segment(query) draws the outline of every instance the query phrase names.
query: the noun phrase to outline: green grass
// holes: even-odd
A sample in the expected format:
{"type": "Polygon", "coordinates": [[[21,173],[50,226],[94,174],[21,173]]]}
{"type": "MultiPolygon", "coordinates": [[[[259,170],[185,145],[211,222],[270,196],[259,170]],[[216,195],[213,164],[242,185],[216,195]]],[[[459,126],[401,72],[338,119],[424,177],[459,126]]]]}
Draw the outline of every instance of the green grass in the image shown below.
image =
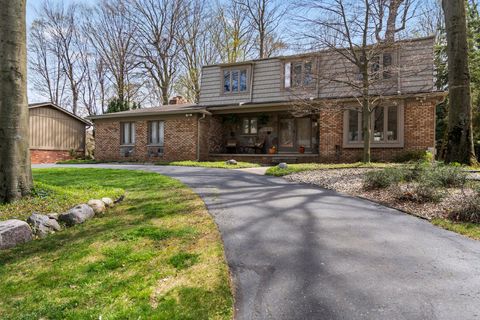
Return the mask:
{"type": "Polygon", "coordinates": [[[125,193],[125,200],[103,215],[40,240],[36,240],[9,250],[0,252],[0,319],[109,319],[231,319],[233,300],[229,283],[228,270],[224,259],[223,248],[216,226],[198,196],[178,181],[153,173],[120,170],[63,168],[33,170],[37,190],[43,190],[39,196],[0,207],[2,218],[19,216],[15,208],[49,212],[52,207],[69,207],[92,196],[111,195],[125,193]],[[49,204],[61,198],[61,204],[49,204]],[[74,190],[80,190],[78,196],[74,190]]]}
{"type": "Polygon", "coordinates": [[[91,159],[68,159],[70,160],[66,160],[55,162],[58,164],[92,164],[99,163],[98,161],[91,159]]]}
{"type": "Polygon", "coordinates": [[[286,169],[282,169],[277,166],[267,169],[266,175],[277,176],[283,176],[299,172],[315,170],[333,169],[356,168],[384,168],[393,166],[397,166],[399,164],[379,163],[371,163],[367,164],[359,162],[358,163],[344,164],[330,164],[314,163],[292,164],[288,164],[288,167],[286,169]]]}
{"type": "Polygon", "coordinates": [[[206,161],[202,162],[196,161],[174,161],[172,162],[159,162],[155,164],[160,165],[182,166],[195,167],[216,168],[229,169],[250,168],[259,167],[259,164],[244,162],[238,162],[237,165],[230,165],[223,161],[206,161]]]}
{"type": "Polygon", "coordinates": [[[432,220],[433,224],[443,228],[466,236],[480,241],[480,224],[471,223],[455,222],[445,219],[436,218],[432,220]]]}

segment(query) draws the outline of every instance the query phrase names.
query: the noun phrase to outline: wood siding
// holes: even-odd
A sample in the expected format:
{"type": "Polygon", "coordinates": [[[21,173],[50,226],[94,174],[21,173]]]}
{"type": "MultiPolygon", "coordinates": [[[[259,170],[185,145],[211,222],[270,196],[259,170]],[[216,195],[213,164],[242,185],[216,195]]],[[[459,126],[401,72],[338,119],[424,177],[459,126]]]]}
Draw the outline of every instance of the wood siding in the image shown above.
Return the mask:
{"type": "MultiPolygon", "coordinates": [[[[321,99],[326,98],[339,98],[350,97],[358,95],[349,86],[338,82],[355,76],[356,68],[345,60],[341,55],[330,52],[319,52],[309,57],[316,62],[317,84],[310,89],[302,92],[283,88],[283,70],[285,61],[290,61],[288,57],[266,59],[249,62],[252,66],[253,84],[250,92],[239,94],[223,94],[222,89],[223,78],[222,73],[223,67],[220,65],[204,67],[202,71],[200,103],[208,106],[223,105],[235,105],[241,103],[287,102],[298,99],[309,98],[321,99]]],[[[392,79],[380,80],[373,91],[383,94],[402,94],[432,92],[434,88],[434,70],[433,66],[434,54],[433,50],[434,42],[433,38],[428,38],[399,43],[398,48],[389,50],[393,56],[395,66],[392,79]]],[[[248,79],[249,84],[252,79],[248,79]]]]}
{"type": "Polygon", "coordinates": [[[78,120],[62,112],[51,107],[46,106],[44,107],[38,107],[29,109],[30,123],[30,149],[53,150],[63,150],[68,151],[70,150],[81,151],[85,149],[85,124],[78,120]]]}

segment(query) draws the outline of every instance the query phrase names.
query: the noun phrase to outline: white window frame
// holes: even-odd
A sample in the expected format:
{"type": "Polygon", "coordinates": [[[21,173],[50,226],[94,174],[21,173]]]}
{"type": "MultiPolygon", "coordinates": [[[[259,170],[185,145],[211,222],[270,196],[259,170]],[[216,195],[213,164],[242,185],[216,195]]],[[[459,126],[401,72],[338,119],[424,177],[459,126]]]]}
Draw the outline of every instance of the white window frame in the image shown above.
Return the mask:
{"type": "Polygon", "coordinates": [[[283,73],[283,88],[289,90],[287,89],[308,88],[312,88],[316,86],[316,81],[315,77],[316,73],[316,59],[313,57],[309,59],[293,60],[284,62],[283,73]],[[294,85],[294,77],[293,73],[294,65],[299,63],[301,63],[301,82],[300,80],[301,85],[294,85]],[[311,75],[312,79],[310,84],[305,85],[305,66],[307,63],[311,63],[311,75]]]}

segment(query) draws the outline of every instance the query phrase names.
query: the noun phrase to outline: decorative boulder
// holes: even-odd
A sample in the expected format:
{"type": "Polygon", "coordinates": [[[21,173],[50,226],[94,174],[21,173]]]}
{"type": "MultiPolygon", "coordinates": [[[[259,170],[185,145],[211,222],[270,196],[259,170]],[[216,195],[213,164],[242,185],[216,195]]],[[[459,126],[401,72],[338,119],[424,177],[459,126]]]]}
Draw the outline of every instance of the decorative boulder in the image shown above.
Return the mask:
{"type": "Polygon", "coordinates": [[[101,199],[105,206],[109,208],[109,207],[113,207],[114,206],[114,202],[111,198],[105,197],[101,199]]]}
{"type": "Polygon", "coordinates": [[[58,220],[59,218],[59,214],[57,213],[51,213],[47,214],[47,217],[51,219],[58,220]]]}
{"type": "Polygon", "coordinates": [[[62,230],[56,219],[50,217],[46,215],[36,214],[38,213],[33,213],[27,220],[27,222],[31,227],[35,235],[41,238],[45,237],[49,234],[62,230]]]}
{"type": "Polygon", "coordinates": [[[237,161],[233,159],[229,159],[231,160],[227,160],[226,163],[228,165],[237,165],[237,161]]]}
{"type": "Polygon", "coordinates": [[[11,248],[19,244],[27,242],[32,240],[33,236],[32,231],[29,225],[25,222],[20,220],[13,219],[0,222],[0,250],[5,249],[11,248]]]}
{"type": "Polygon", "coordinates": [[[281,163],[277,166],[281,169],[287,169],[288,167],[287,163],[281,162],[283,163],[281,163]]]}
{"type": "Polygon", "coordinates": [[[106,209],[105,204],[102,200],[92,199],[93,200],[89,200],[87,204],[92,208],[95,214],[101,213],[105,212],[106,209]]]}
{"type": "Polygon", "coordinates": [[[94,211],[91,207],[86,204],[80,204],[66,212],[67,213],[63,213],[59,216],[59,220],[63,222],[68,226],[72,226],[78,224],[80,224],[87,220],[91,218],[95,215],[94,211]]]}

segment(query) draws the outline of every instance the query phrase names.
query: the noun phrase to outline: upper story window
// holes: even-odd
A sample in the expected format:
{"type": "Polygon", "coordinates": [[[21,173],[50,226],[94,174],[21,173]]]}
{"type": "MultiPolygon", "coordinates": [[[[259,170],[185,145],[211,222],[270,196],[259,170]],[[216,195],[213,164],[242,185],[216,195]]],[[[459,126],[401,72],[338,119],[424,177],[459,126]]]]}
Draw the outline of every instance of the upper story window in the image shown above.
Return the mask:
{"type": "MultiPolygon", "coordinates": [[[[393,58],[393,54],[389,52],[384,53],[376,56],[371,59],[370,64],[370,77],[373,79],[388,79],[392,78],[393,74],[392,69],[394,62],[393,58]]],[[[357,72],[357,79],[362,81],[363,77],[359,69],[357,72]]],[[[366,59],[362,56],[361,59],[363,61],[366,59]]]]}
{"type": "Polygon", "coordinates": [[[135,123],[133,122],[122,122],[121,124],[120,122],[121,128],[121,144],[124,145],[134,145],[136,136],[135,133],[135,123]]]}
{"type": "Polygon", "coordinates": [[[284,87],[287,88],[291,88],[308,87],[314,85],[314,64],[312,60],[303,60],[305,61],[300,61],[286,62],[284,66],[284,80],[285,78],[284,87]]]}
{"type": "Polygon", "coordinates": [[[148,124],[148,144],[150,145],[159,146],[163,146],[164,144],[164,121],[149,121],[148,124]]]}
{"type": "Polygon", "coordinates": [[[246,92],[248,88],[247,81],[248,73],[246,68],[242,68],[238,69],[231,69],[223,71],[223,92],[227,94],[230,93],[237,93],[246,92]]]}
{"type": "MultiPolygon", "coordinates": [[[[402,123],[403,116],[402,111],[403,107],[392,105],[390,106],[376,107],[372,114],[372,145],[380,144],[381,145],[389,145],[396,146],[402,143],[402,137],[401,132],[403,132],[402,123]]],[[[345,117],[344,126],[345,144],[347,145],[363,144],[362,115],[362,111],[348,110],[345,117]]]]}

